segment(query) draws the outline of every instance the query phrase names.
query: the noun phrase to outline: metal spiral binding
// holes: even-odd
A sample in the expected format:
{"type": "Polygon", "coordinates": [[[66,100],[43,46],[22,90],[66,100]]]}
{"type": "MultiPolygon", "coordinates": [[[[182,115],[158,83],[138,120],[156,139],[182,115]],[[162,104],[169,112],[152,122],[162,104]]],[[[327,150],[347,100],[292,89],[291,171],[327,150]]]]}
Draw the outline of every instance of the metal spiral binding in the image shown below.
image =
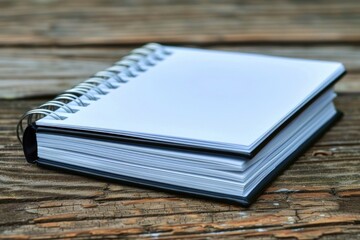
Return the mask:
{"type": "Polygon", "coordinates": [[[150,43],[133,50],[126,56],[112,66],[104,70],[97,73],[81,83],[59,95],[52,100],[43,104],[37,108],[26,112],[20,119],[17,125],[17,137],[20,143],[23,144],[22,137],[24,130],[23,125],[26,118],[26,125],[31,125],[36,121],[44,117],[48,116],[56,120],[62,120],[67,118],[54,111],[61,109],[70,114],[77,112],[78,110],[70,107],[68,103],[72,102],[81,107],[85,107],[89,104],[82,100],[81,97],[85,97],[88,101],[95,101],[99,99],[97,96],[106,94],[113,89],[114,89],[145,71],[149,68],[157,64],[157,62],[162,61],[166,56],[172,53],[162,45],[155,43],[150,43]],[[101,85],[109,91],[106,91],[99,86],[101,85]],[[115,83],[107,80],[115,80],[115,83]]]}

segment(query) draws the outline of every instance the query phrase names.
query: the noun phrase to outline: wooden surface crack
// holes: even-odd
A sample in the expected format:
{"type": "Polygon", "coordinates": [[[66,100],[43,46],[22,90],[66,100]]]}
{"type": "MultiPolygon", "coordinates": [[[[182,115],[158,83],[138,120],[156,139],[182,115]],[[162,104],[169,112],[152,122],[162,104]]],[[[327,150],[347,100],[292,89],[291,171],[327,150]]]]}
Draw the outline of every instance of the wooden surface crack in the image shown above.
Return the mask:
{"type": "Polygon", "coordinates": [[[327,239],[360,239],[360,30],[360,6],[357,0],[342,1],[330,0],[308,1],[279,0],[273,1],[226,0],[222,1],[121,1],[109,0],[105,2],[96,0],[76,1],[31,0],[21,1],[0,1],[1,12],[0,19],[0,239],[112,239],[116,238],[177,239],[327,239]],[[139,187],[42,168],[27,164],[16,138],[15,126],[19,118],[24,112],[37,106],[86,79],[93,74],[108,67],[134,48],[150,41],[183,46],[301,58],[343,62],[347,70],[347,75],[334,86],[338,96],[334,105],[345,114],[327,133],[280,175],[248,209],[236,205],[139,187]]]}

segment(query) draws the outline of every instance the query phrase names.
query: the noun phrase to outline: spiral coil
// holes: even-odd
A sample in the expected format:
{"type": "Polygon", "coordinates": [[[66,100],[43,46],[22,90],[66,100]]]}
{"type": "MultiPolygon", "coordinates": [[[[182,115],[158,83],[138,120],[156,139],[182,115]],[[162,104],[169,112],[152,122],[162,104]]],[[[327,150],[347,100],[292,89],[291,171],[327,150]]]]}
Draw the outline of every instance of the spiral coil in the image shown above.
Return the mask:
{"type": "Polygon", "coordinates": [[[95,101],[99,99],[97,96],[106,94],[113,89],[117,88],[122,84],[127,82],[131,79],[146,71],[151,67],[155,65],[166,57],[172,53],[162,45],[155,43],[150,43],[133,50],[119,61],[115,62],[114,65],[102,71],[98,72],[86,80],[72,88],[67,90],[53,99],[41,105],[37,109],[30,110],[23,115],[18,122],[16,130],[18,139],[21,144],[23,144],[22,137],[24,130],[24,122],[26,119],[26,124],[29,125],[42,118],[48,116],[56,120],[63,120],[68,118],[55,112],[56,110],[61,109],[66,113],[72,114],[77,112],[78,110],[70,107],[69,104],[71,102],[80,107],[86,107],[90,103],[83,101],[85,97],[88,101],[95,101]]]}

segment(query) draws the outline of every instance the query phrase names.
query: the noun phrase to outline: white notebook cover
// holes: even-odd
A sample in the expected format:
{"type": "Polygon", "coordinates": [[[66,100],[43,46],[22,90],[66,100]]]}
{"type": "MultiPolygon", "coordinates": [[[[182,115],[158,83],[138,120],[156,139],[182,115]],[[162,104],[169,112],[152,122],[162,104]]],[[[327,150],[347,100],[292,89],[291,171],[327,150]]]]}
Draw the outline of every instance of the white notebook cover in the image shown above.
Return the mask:
{"type": "Polygon", "coordinates": [[[87,107],[81,108],[74,114],[69,114],[66,119],[59,121],[46,117],[35,122],[39,126],[47,126],[107,133],[187,146],[249,154],[283,123],[298,110],[346,71],[341,63],[311,60],[295,59],[254,54],[249,54],[175,47],[165,47],[173,53],[154,66],[150,67],[116,89],[111,89],[107,95],[98,95],[99,100],[90,102],[87,107]]]}

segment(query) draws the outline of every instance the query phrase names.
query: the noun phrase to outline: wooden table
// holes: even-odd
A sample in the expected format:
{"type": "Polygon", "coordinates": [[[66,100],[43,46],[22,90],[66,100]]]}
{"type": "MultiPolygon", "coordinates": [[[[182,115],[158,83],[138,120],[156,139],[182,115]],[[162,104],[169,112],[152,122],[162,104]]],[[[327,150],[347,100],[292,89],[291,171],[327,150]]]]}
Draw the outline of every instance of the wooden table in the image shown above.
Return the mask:
{"type": "Polygon", "coordinates": [[[73,238],[77,239],[126,237],[131,238],[250,238],[353,239],[360,238],[360,38],[360,1],[280,1],[201,1],[127,1],[102,1],[98,0],[78,1],[35,0],[29,1],[0,1],[0,99],[0,177],[0,239],[24,239],[73,238]],[[334,87],[340,95],[335,104],[345,114],[342,120],[280,176],[250,208],[243,208],[239,206],[140,188],[43,169],[25,162],[20,145],[15,138],[15,125],[23,112],[48,100],[56,94],[83,80],[96,71],[104,68],[127,53],[130,49],[150,41],[180,45],[272,54],[276,55],[342,61],[348,69],[348,75],[334,87]]]}

